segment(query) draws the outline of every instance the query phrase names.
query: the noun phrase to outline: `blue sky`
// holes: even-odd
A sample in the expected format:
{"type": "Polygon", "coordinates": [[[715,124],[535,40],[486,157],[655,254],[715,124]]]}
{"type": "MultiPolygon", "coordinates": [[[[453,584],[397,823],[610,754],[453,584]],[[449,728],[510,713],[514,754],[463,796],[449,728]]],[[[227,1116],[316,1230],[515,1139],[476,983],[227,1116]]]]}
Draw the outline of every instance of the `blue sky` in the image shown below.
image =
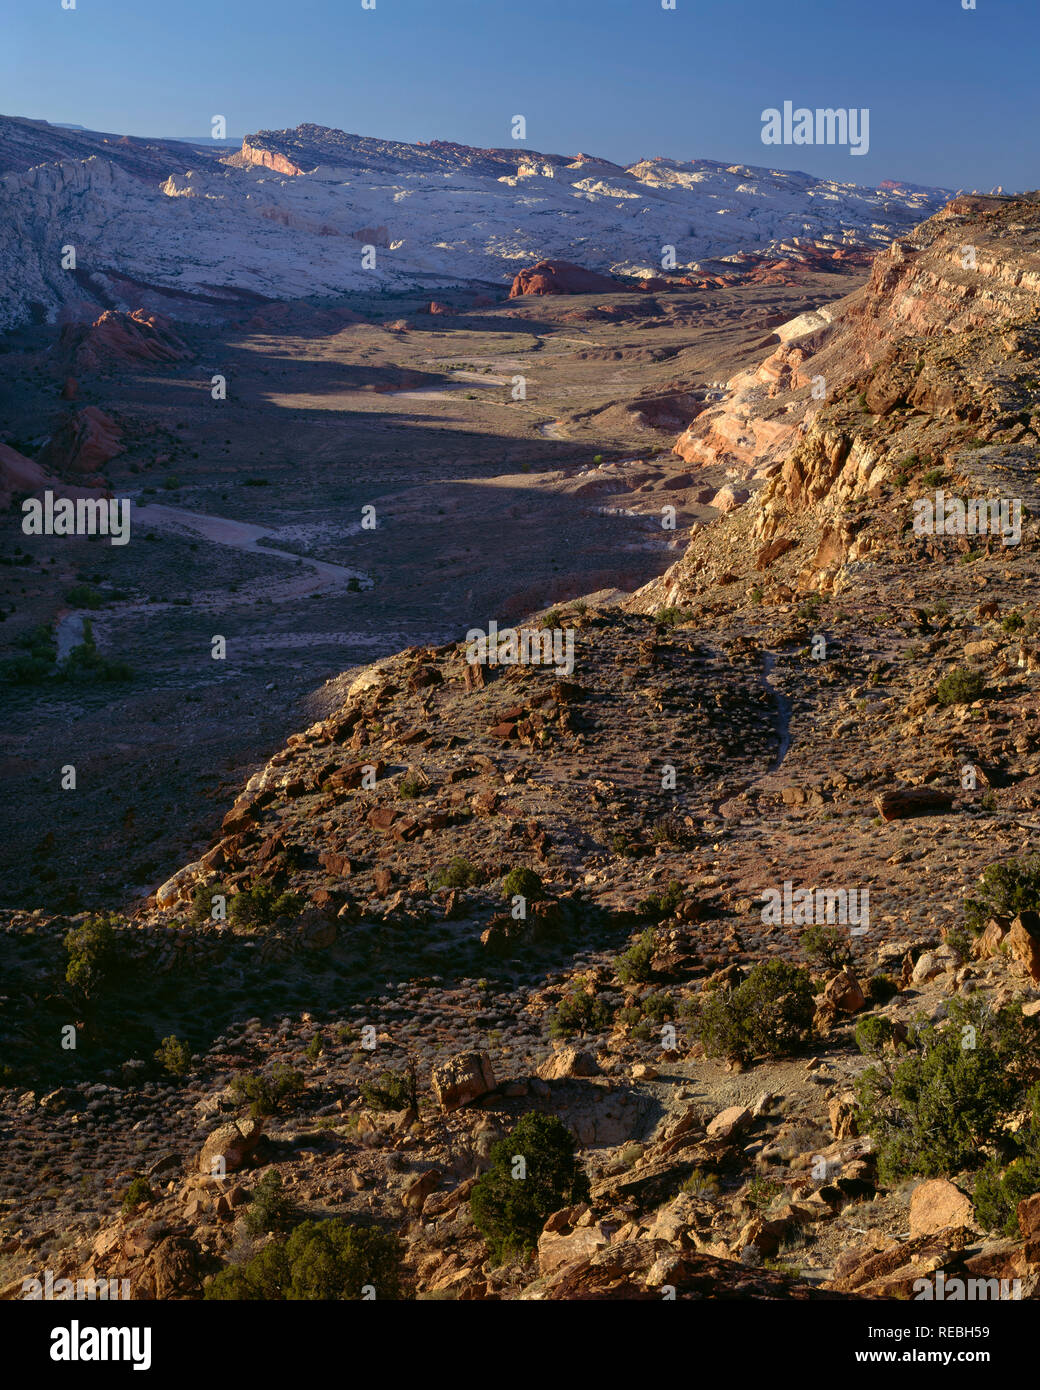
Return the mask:
{"type": "Polygon", "coordinates": [[[1040,147],[1035,110],[1040,26],[1039,0],[978,0],[974,11],[953,0],[676,0],[674,11],[653,0],[380,0],[371,11],[354,0],[78,0],[74,10],[62,10],[60,0],[0,0],[0,111],[133,135],[207,135],[213,114],[226,116],[229,136],[308,121],[357,133],[407,140],[452,139],[475,145],[510,145],[510,118],[525,115],[529,148],[561,153],[588,152],[624,162],[656,154],[786,167],[863,184],[893,178],[953,187],[1040,187],[1040,147]],[[870,152],[860,158],[836,146],[763,146],[761,112],[787,100],[798,106],[870,109],[870,152]]]}

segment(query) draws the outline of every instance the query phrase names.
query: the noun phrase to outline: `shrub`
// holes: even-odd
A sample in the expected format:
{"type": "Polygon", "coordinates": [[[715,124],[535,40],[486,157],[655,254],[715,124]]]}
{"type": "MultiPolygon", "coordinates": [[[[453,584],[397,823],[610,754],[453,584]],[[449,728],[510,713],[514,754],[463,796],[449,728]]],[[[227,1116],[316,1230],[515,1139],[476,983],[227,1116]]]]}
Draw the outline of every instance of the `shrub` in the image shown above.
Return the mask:
{"type": "Polygon", "coordinates": [[[758,1055],[779,1056],[793,1053],[811,1038],[814,1012],[813,989],[808,969],[779,960],[758,962],[734,990],[716,989],[706,991],[693,1017],[693,1027],[709,1054],[746,1062],[758,1055]]]}
{"type": "Polygon", "coordinates": [[[924,471],[921,476],[921,481],[924,486],[929,487],[937,487],[943,482],[946,476],[945,470],[941,467],[933,467],[924,471]]]}
{"type": "Polygon", "coordinates": [[[259,1236],[274,1232],[284,1232],[289,1230],[298,1218],[297,1208],[285,1194],[281,1174],[273,1167],[261,1178],[254,1191],[244,1218],[245,1228],[250,1235],[259,1236]]]}
{"type": "Polygon", "coordinates": [[[639,937],[617,960],[616,972],[619,982],[623,984],[644,983],[650,980],[652,974],[651,963],[655,950],[656,934],[653,928],[647,928],[639,937]]]}
{"type": "Polygon", "coordinates": [[[137,1177],[131,1181],[123,1197],[122,1208],[123,1214],[128,1214],[137,1206],[152,1200],[153,1194],[149,1184],[145,1178],[137,1177]]]}
{"type": "Polygon", "coordinates": [[[856,1088],[859,1127],[874,1137],[882,1182],[897,1181],[905,1177],[947,1175],[978,1166],[980,1148],[996,1139],[1024,1087],[1017,1073],[1025,1057],[1034,1050],[1020,1011],[1006,1009],[994,1014],[982,1002],[952,1000],[946,1027],[924,1024],[908,1040],[913,1053],[892,1068],[872,1067],[859,1078],[856,1088]]]}
{"type": "Polygon", "coordinates": [[[489,1170],[479,1178],[471,1193],[471,1211],[474,1223],[487,1242],[493,1261],[498,1265],[515,1256],[523,1257],[532,1252],[547,1217],[554,1211],[588,1198],[589,1182],[575,1156],[576,1140],[557,1117],[531,1112],[523,1115],[510,1135],[494,1144],[491,1150],[489,1170]],[[523,1167],[515,1161],[522,1157],[523,1167]]]}
{"type": "Polygon", "coordinates": [[[883,972],[871,977],[867,984],[867,992],[869,1000],[876,1004],[884,1004],[898,993],[898,986],[895,980],[889,975],[883,972]]]}
{"type": "Polygon", "coordinates": [[[283,1063],[275,1063],[267,1072],[251,1073],[233,1079],[232,1089],[241,1102],[250,1102],[250,1112],[254,1117],[269,1116],[274,1114],[304,1090],[304,1080],[302,1074],[283,1063]]]}
{"type": "Polygon", "coordinates": [[[397,1237],[374,1228],[362,1228],[348,1225],[338,1218],[322,1222],[304,1221],[285,1240],[274,1240],[243,1266],[225,1268],[206,1287],[205,1298],[216,1300],[314,1301],[344,1301],[361,1299],[367,1286],[375,1289],[377,1299],[400,1299],[402,1248],[397,1237]]]}
{"type": "Polygon", "coordinates": [[[605,1002],[593,993],[589,992],[585,978],[580,976],[572,981],[550,1018],[550,1032],[552,1037],[568,1037],[578,1034],[603,1031],[610,1024],[610,1014],[605,1002]]]}
{"type": "Polygon", "coordinates": [[[428,784],[417,774],[411,773],[404,777],[398,787],[398,795],[400,799],[411,800],[420,798],[427,789],[428,784]]]}
{"type": "Polygon", "coordinates": [[[44,681],[52,672],[56,658],[56,639],[48,625],[36,626],[20,635],[14,643],[22,650],[3,665],[4,680],[11,684],[35,684],[44,681]]]}
{"type": "Polygon", "coordinates": [[[653,615],[653,620],[656,626],[663,628],[674,628],[689,620],[689,614],[676,605],[660,607],[653,615]]]}
{"type": "Polygon", "coordinates": [[[1020,1236],[1017,1208],[1019,1202],[1040,1191],[1040,1147],[1035,1129],[1029,1132],[1028,1150],[1015,1160],[1003,1172],[999,1163],[992,1161],[980,1172],[976,1180],[973,1199],[978,1218],[983,1227],[1013,1237],[1020,1236]]]}
{"type": "Polygon", "coordinates": [[[1040,855],[1035,854],[988,865],[979,879],[980,886],[976,894],[965,898],[964,902],[966,923],[976,932],[980,931],[991,917],[1014,917],[1025,911],[1040,911],[1040,855]]]}
{"type": "Polygon", "coordinates": [[[115,682],[131,680],[134,675],[133,668],[127,663],[102,656],[97,650],[90,622],[85,620],[83,641],[73,649],[55,672],[60,680],[91,682],[115,682]]]}
{"type": "Polygon", "coordinates": [[[360,1094],[367,1107],[379,1111],[400,1111],[408,1108],[418,1111],[417,1080],[414,1068],[403,1072],[387,1070],[382,1073],[377,1083],[364,1082],[360,1087],[360,1094]]]}
{"type": "Polygon", "coordinates": [[[895,1032],[891,1021],[884,1016],[872,1015],[860,1020],[856,1026],[854,1035],[856,1043],[861,1053],[868,1055],[879,1054],[887,1048],[895,1045],[895,1032]]]}
{"type": "Polygon", "coordinates": [[[453,889],[474,886],[480,883],[482,877],[479,870],[463,857],[455,856],[447,866],[438,870],[431,876],[430,885],[433,889],[445,887],[453,889]]]}
{"type": "Polygon", "coordinates": [[[985,690],[985,681],[981,672],[968,668],[958,668],[944,675],[936,687],[936,697],[940,706],[946,707],[958,704],[970,704],[982,698],[985,690]]]}
{"type": "Polygon", "coordinates": [[[198,884],[193,891],[190,917],[191,923],[198,924],[207,921],[218,920],[213,918],[213,897],[220,895],[225,898],[225,913],[228,908],[228,892],[222,884],[215,882],[208,884],[198,884]]]}
{"type": "Polygon", "coordinates": [[[846,934],[838,927],[816,923],[807,927],[801,934],[800,941],[803,950],[808,959],[837,970],[851,964],[852,955],[846,934]]]}
{"type": "Polygon", "coordinates": [[[638,910],[642,915],[650,917],[655,920],[663,920],[673,915],[683,898],[683,887],[678,881],[672,881],[662,893],[650,895],[639,904],[638,910]]]}
{"type": "Polygon", "coordinates": [[[695,1168],[682,1184],[681,1191],[696,1198],[705,1199],[712,1199],[718,1196],[720,1189],[720,1181],[716,1175],[705,1169],[695,1168]]]}
{"type": "Polygon", "coordinates": [[[67,603],[74,607],[84,607],[92,609],[99,609],[103,604],[106,598],[102,593],[90,584],[78,584],[66,592],[64,596],[67,603]]]}
{"type": "Polygon", "coordinates": [[[160,1047],[154,1054],[155,1058],[172,1077],[179,1078],[187,1075],[191,1068],[192,1054],[189,1046],[172,1035],[162,1039],[160,1047]]]}
{"type": "Polygon", "coordinates": [[[536,901],[544,896],[544,889],[542,881],[538,874],[526,867],[513,867],[503,880],[503,896],[509,898],[519,895],[523,897],[528,901],[536,901]]]}
{"type": "Polygon", "coordinates": [[[227,908],[229,920],[237,926],[250,927],[267,925],[280,916],[292,916],[300,912],[301,902],[298,894],[290,892],[279,892],[268,884],[259,883],[232,896],[227,908]]]}
{"type": "Polygon", "coordinates": [[[80,926],[69,930],[65,935],[64,943],[68,958],[65,976],[67,984],[80,989],[88,996],[97,990],[109,968],[114,955],[115,943],[114,923],[118,920],[112,916],[93,916],[80,926]]]}

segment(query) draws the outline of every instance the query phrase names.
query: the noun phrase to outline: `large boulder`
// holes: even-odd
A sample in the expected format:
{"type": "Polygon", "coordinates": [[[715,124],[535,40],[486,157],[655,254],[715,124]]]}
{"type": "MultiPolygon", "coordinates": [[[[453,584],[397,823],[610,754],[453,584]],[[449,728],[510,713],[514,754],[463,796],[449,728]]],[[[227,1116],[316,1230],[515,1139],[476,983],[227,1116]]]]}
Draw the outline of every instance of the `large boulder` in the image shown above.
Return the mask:
{"type": "Polygon", "coordinates": [[[910,1202],[910,1234],[912,1238],[935,1234],[950,1228],[975,1228],[976,1221],[974,1208],[969,1198],[948,1180],[936,1178],[920,1183],[913,1191],[910,1202]]]}
{"type": "Polygon", "coordinates": [[[439,1103],[444,1111],[452,1111],[479,1098],[495,1089],[497,1084],[489,1057],[486,1052],[471,1051],[457,1054],[433,1069],[431,1078],[433,1090],[439,1103]]]}
{"type": "Polygon", "coordinates": [[[263,1125],[262,1120],[245,1118],[221,1126],[210,1134],[204,1144],[199,1157],[199,1171],[207,1175],[221,1175],[219,1159],[223,1158],[223,1173],[232,1172],[242,1167],[256,1148],[262,1135],[263,1125]]]}
{"type": "Polygon", "coordinates": [[[600,1068],[593,1054],[575,1047],[564,1047],[553,1054],[537,1068],[537,1074],[542,1080],[551,1081],[574,1077],[588,1077],[600,1075],[600,1068]]]}
{"type": "Polygon", "coordinates": [[[1025,911],[1015,918],[1011,925],[1008,935],[1008,945],[1012,955],[1025,969],[1034,982],[1040,982],[1040,915],[1032,911],[1025,911]]]}

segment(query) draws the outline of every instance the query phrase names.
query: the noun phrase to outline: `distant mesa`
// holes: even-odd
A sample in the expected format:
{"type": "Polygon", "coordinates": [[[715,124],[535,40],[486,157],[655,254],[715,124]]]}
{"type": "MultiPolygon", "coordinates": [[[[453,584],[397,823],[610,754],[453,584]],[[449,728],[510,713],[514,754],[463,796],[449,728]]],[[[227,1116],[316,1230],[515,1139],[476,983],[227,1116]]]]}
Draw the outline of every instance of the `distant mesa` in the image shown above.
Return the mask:
{"type": "Polygon", "coordinates": [[[193,358],[193,353],[164,316],[141,309],[130,312],[106,310],[91,324],[68,324],[63,327],[57,351],[72,371],[102,371],[112,366],[141,363],[186,361],[193,358]]]}
{"type": "Polygon", "coordinates": [[[586,269],[578,265],[560,260],[542,260],[533,266],[520,271],[514,278],[509,297],[513,298],[528,295],[565,295],[608,292],[614,292],[625,287],[618,280],[586,269]]]}

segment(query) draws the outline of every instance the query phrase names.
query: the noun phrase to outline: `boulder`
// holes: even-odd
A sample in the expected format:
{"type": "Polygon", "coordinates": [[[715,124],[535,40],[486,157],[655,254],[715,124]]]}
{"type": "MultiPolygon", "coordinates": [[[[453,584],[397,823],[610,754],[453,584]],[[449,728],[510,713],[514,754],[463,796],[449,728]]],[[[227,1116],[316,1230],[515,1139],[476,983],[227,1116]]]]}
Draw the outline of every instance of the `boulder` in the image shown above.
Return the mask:
{"type": "Polygon", "coordinates": [[[453,1111],[477,1099],[495,1089],[496,1083],[490,1059],[486,1052],[471,1051],[458,1054],[432,1069],[432,1088],[443,1111],[453,1111]]]}
{"type": "Polygon", "coordinates": [[[223,1172],[232,1172],[242,1167],[258,1145],[263,1129],[263,1120],[244,1118],[221,1126],[210,1134],[204,1144],[199,1157],[199,1171],[207,1175],[220,1175],[219,1165],[215,1171],[214,1165],[218,1159],[223,1158],[223,1172]]]}
{"type": "Polygon", "coordinates": [[[432,1168],[419,1175],[406,1187],[402,1196],[402,1203],[405,1208],[411,1210],[422,1211],[427,1199],[436,1189],[441,1181],[442,1175],[440,1170],[432,1168]]]}
{"type": "Polygon", "coordinates": [[[936,1178],[920,1183],[913,1191],[910,1201],[910,1238],[936,1234],[946,1229],[964,1227],[974,1229],[976,1224],[975,1212],[971,1200],[949,1180],[936,1178]]]}
{"type": "Polygon", "coordinates": [[[1012,955],[1025,969],[1034,983],[1040,983],[1040,914],[1032,911],[1025,911],[1015,918],[1011,925],[1008,935],[1008,944],[1012,955]]]}
{"type": "Polygon", "coordinates": [[[709,1138],[728,1139],[742,1134],[750,1125],[752,1118],[751,1111],[745,1107],[735,1106],[722,1111],[711,1120],[707,1126],[706,1133],[709,1138]]]}
{"type": "Polygon", "coordinates": [[[949,811],[953,803],[953,794],[933,787],[917,787],[891,790],[876,797],[874,802],[883,820],[887,821],[949,811]]]}
{"type": "Polygon", "coordinates": [[[711,501],[710,505],[724,514],[728,513],[738,508],[746,502],[750,496],[750,492],[746,489],[730,485],[726,485],[718,490],[711,501]]]}
{"type": "Polygon", "coordinates": [[[573,1077],[588,1077],[600,1075],[600,1068],[593,1054],[575,1047],[565,1047],[554,1053],[537,1068],[537,1075],[544,1080],[550,1081],[573,1077]]]}
{"type": "Polygon", "coordinates": [[[848,967],[844,967],[828,983],[824,991],[824,1000],[836,1010],[851,1014],[863,1008],[866,1001],[865,996],[858,982],[848,967]]]}

